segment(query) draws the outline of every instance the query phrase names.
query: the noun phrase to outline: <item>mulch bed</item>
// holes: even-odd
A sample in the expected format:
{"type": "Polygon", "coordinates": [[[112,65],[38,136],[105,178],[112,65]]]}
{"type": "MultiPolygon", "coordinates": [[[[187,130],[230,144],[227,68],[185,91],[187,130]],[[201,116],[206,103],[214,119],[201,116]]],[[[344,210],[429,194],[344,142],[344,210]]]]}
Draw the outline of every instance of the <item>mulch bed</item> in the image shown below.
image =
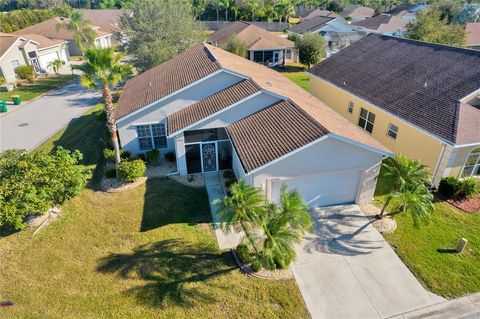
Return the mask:
{"type": "Polygon", "coordinates": [[[480,211],[480,196],[475,196],[477,197],[463,199],[459,200],[451,199],[446,199],[446,203],[447,202],[453,206],[465,212],[472,213],[476,213],[480,211]]]}
{"type": "Polygon", "coordinates": [[[274,280],[284,280],[293,278],[293,274],[290,269],[270,271],[263,269],[257,272],[253,271],[250,265],[244,264],[242,262],[238,257],[234,248],[231,251],[235,262],[240,269],[247,275],[261,279],[274,280]]]}

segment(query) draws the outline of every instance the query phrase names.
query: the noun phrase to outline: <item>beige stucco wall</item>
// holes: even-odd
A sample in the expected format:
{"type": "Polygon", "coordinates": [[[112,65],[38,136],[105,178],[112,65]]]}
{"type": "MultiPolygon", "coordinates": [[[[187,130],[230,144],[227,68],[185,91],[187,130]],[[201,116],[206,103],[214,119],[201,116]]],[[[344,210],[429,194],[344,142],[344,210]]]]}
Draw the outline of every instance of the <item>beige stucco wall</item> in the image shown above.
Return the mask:
{"type": "Polygon", "coordinates": [[[17,42],[17,44],[9,49],[3,56],[0,61],[0,67],[2,71],[3,75],[8,83],[15,82],[16,76],[10,61],[15,60],[15,59],[19,61],[20,65],[24,65],[27,64],[24,56],[22,52],[18,46],[21,42],[17,42]]]}

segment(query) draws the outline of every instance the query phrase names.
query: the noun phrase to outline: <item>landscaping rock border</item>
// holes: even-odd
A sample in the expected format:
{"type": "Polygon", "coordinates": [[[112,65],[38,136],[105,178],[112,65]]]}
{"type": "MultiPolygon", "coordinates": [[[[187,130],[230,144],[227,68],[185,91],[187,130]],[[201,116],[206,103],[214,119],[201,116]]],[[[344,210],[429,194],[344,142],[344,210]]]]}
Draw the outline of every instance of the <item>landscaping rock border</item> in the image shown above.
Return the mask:
{"type": "Polygon", "coordinates": [[[262,269],[261,271],[257,272],[253,271],[250,265],[243,264],[240,260],[236,254],[235,249],[232,249],[231,251],[234,258],[235,262],[240,269],[246,274],[253,277],[261,279],[272,280],[284,280],[293,279],[293,274],[290,269],[270,271],[262,269]]]}
{"type": "MultiPolygon", "coordinates": [[[[372,224],[379,232],[383,234],[388,233],[392,233],[396,230],[397,226],[396,220],[391,216],[385,216],[384,218],[375,220],[372,224]]],[[[363,211],[366,216],[373,218],[380,213],[381,209],[373,204],[369,203],[369,204],[360,205],[361,210],[363,211]]]]}
{"type": "Polygon", "coordinates": [[[133,189],[142,184],[145,183],[148,178],[144,176],[131,183],[126,183],[117,178],[106,178],[104,175],[100,183],[100,189],[105,192],[110,193],[117,193],[127,191],[133,189]]]}

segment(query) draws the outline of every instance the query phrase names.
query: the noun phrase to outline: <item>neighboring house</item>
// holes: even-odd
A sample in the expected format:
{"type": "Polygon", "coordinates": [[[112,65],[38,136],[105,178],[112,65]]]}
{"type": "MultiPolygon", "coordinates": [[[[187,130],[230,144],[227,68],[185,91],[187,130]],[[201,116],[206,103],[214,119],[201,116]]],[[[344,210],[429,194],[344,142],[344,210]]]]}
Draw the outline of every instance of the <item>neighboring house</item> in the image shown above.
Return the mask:
{"type": "Polygon", "coordinates": [[[404,20],[408,23],[411,22],[415,21],[417,15],[422,9],[426,7],[426,3],[418,3],[414,4],[404,3],[399,6],[392,9],[384,13],[384,14],[392,16],[395,16],[404,20]]]}
{"type": "Polygon", "coordinates": [[[430,168],[433,178],[433,185],[438,186],[441,178],[447,176],[461,177],[466,176],[480,176],[480,67],[480,52],[472,50],[374,34],[371,34],[310,69],[310,92],[335,110],[344,117],[360,127],[397,154],[404,154],[408,157],[418,159],[430,168]]]}
{"type": "MultiPolygon", "coordinates": [[[[14,34],[22,36],[28,34],[36,34],[51,39],[57,39],[67,41],[68,47],[69,55],[76,56],[82,55],[81,50],[77,47],[73,41],[73,32],[70,31],[63,27],[63,25],[68,23],[68,18],[53,18],[14,32],[14,34]]],[[[98,26],[92,26],[92,29],[97,33],[94,42],[96,47],[111,47],[111,38],[112,34],[108,32],[100,31],[98,26]]]]}
{"type": "Polygon", "coordinates": [[[408,22],[396,16],[382,15],[377,16],[360,21],[352,23],[353,27],[360,31],[364,31],[368,33],[376,33],[385,35],[396,36],[403,36],[407,29],[408,22]]]}
{"type": "Polygon", "coordinates": [[[466,24],[467,42],[467,47],[472,49],[479,50],[480,50],[480,23],[468,23],[466,24]]]}
{"type": "Polygon", "coordinates": [[[323,36],[327,43],[327,56],[334,54],[352,43],[365,36],[366,32],[356,30],[341,17],[333,17],[315,16],[315,17],[305,20],[288,30],[289,33],[295,34],[300,36],[306,33],[318,33],[323,36]]]}
{"type": "Polygon", "coordinates": [[[48,65],[51,62],[55,60],[60,60],[65,63],[69,60],[68,45],[67,41],[58,39],[51,39],[40,35],[34,34],[26,34],[21,37],[31,40],[33,42],[37,43],[37,48],[36,53],[38,60],[38,66],[41,73],[53,72],[53,69],[49,68],[48,65]]]}
{"type": "Polygon", "coordinates": [[[0,33],[0,76],[4,77],[7,83],[13,83],[16,79],[15,71],[18,66],[23,65],[34,64],[34,60],[36,57],[36,43],[21,37],[4,33],[0,33]],[[29,56],[33,56],[31,62],[29,56]]]}
{"type": "Polygon", "coordinates": [[[213,45],[224,48],[234,37],[244,43],[247,49],[247,58],[252,61],[270,66],[282,65],[286,62],[297,62],[297,52],[294,42],[273,34],[261,28],[247,22],[237,21],[226,26],[210,35],[207,42],[213,45]]]}
{"type": "Polygon", "coordinates": [[[369,18],[373,17],[375,14],[375,10],[371,8],[359,5],[350,5],[340,13],[340,17],[347,18],[353,22],[360,21],[369,18]]]}
{"type": "MultiPolygon", "coordinates": [[[[98,26],[100,28],[98,30],[103,32],[118,36],[118,32],[122,32],[119,28],[119,24],[120,18],[123,14],[127,13],[132,14],[130,10],[116,9],[82,9],[78,10],[81,11],[86,19],[92,23],[92,25],[98,26]]],[[[118,40],[116,36],[112,36],[110,40],[112,44],[117,44],[118,40]]]]}
{"type": "Polygon", "coordinates": [[[382,157],[391,155],[389,150],[369,135],[279,73],[273,70],[208,44],[200,44],[153,68],[127,81],[116,107],[116,117],[119,136],[123,150],[136,154],[159,148],[162,156],[170,151],[176,154],[177,173],[181,175],[205,173],[231,168],[239,179],[262,189],[268,199],[278,201],[281,184],[286,184],[290,189],[297,188],[310,206],[370,201],[373,194],[382,157]]]}
{"type": "Polygon", "coordinates": [[[302,20],[306,20],[310,19],[314,17],[320,16],[329,17],[337,17],[338,15],[334,12],[328,10],[316,9],[312,11],[309,14],[302,18],[302,20]]]}

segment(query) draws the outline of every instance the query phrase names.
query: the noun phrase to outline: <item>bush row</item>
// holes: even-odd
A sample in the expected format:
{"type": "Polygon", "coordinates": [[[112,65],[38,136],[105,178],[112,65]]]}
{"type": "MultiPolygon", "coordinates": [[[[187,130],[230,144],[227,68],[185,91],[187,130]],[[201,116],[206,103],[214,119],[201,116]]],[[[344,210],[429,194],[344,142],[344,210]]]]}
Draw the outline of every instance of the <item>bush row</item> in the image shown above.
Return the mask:
{"type": "Polygon", "coordinates": [[[444,196],[448,198],[455,198],[459,199],[471,197],[476,195],[480,193],[480,182],[475,178],[471,177],[461,180],[454,177],[447,177],[442,179],[439,185],[439,193],[444,196]]]}

